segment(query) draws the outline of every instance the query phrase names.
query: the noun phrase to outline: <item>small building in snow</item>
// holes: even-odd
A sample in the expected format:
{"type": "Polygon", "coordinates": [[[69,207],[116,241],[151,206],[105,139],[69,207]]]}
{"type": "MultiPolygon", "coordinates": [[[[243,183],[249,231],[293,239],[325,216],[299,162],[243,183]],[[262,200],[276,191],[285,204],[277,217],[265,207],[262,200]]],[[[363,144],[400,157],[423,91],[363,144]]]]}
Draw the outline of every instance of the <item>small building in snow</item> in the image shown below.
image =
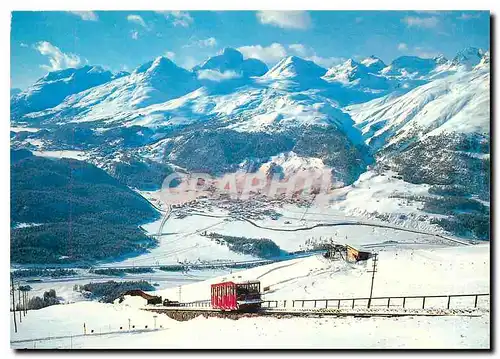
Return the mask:
{"type": "Polygon", "coordinates": [[[372,253],[367,251],[363,251],[359,249],[353,247],[349,245],[346,245],[346,260],[350,262],[356,262],[364,260],[367,260],[372,257],[372,253]]]}
{"type": "Polygon", "coordinates": [[[162,302],[162,297],[160,296],[155,296],[148,294],[141,290],[129,290],[122,294],[121,297],[127,296],[139,296],[147,300],[147,304],[161,304],[162,302]]]}

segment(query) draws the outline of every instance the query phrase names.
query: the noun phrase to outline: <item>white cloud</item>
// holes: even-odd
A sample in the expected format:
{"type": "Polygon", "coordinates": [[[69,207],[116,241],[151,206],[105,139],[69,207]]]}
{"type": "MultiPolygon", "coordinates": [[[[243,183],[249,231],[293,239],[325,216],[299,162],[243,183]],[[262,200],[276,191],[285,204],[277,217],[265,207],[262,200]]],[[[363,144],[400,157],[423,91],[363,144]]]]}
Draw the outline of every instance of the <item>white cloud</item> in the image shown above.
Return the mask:
{"type": "Polygon", "coordinates": [[[418,56],[422,58],[433,58],[438,56],[439,54],[439,53],[430,49],[423,47],[415,47],[414,49],[414,53],[418,56]]]}
{"type": "Polygon", "coordinates": [[[40,67],[48,71],[54,71],[79,66],[83,62],[79,56],[75,54],[69,53],[64,53],[57,47],[46,41],[42,41],[35,44],[35,49],[41,54],[48,57],[51,66],[45,65],[41,65],[40,67]]]}
{"type": "Polygon", "coordinates": [[[191,69],[199,63],[199,61],[193,57],[191,56],[186,56],[182,62],[181,66],[186,69],[191,69]]]}
{"type": "Polygon", "coordinates": [[[448,12],[447,11],[439,10],[441,11],[433,10],[416,10],[413,12],[421,14],[434,15],[444,15],[448,12]]]}
{"type": "Polygon", "coordinates": [[[255,58],[260,60],[271,66],[275,64],[280,60],[286,56],[295,55],[314,62],[319,65],[325,67],[330,67],[343,61],[343,58],[331,57],[323,57],[318,55],[313,49],[298,43],[289,45],[286,47],[279,43],[274,43],[269,46],[265,47],[258,45],[244,46],[237,49],[243,54],[245,58],[255,58]]]}
{"type": "Polygon", "coordinates": [[[206,70],[200,70],[198,73],[198,79],[203,80],[208,80],[218,82],[241,77],[241,75],[233,71],[229,70],[221,73],[221,72],[213,70],[208,69],[206,70]]]}
{"type": "Polygon", "coordinates": [[[289,45],[289,49],[294,52],[299,56],[307,56],[308,52],[309,52],[307,48],[304,45],[300,44],[291,44],[293,45],[289,45]]]}
{"type": "Polygon", "coordinates": [[[335,65],[337,65],[341,63],[346,60],[344,58],[332,57],[323,57],[315,55],[310,56],[304,59],[312,61],[318,65],[319,65],[325,68],[329,68],[335,65]]]}
{"type": "Polygon", "coordinates": [[[139,15],[132,14],[127,16],[127,20],[130,22],[137,24],[145,28],[149,28],[148,27],[143,18],[139,15]]]}
{"type": "Polygon", "coordinates": [[[215,38],[213,37],[208,38],[203,40],[198,40],[197,42],[198,46],[203,47],[215,47],[217,44],[217,42],[215,38]]]}
{"type": "Polygon", "coordinates": [[[199,47],[200,48],[211,48],[217,46],[217,42],[216,38],[212,37],[211,37],[204,39],[196,39],[196,37],[191,37],[187,44],[183,45],[183,48],[199,47]]]}
{"type": "Polygon", "coordinates": [[[20,47],[26,48],[30,47],[25,43],[21,42],[20,45],[20,47]]]}
{"type": "Polygon", "coordinates": [[[457,17],[458,20],[462,20],[465,21],[473,19],[477,19],[480,18],[480,14],[479,13],[473,14],[462,13],[461,16],[457,17]]]}
{"type": "Polygon", "coordinates": [[[175,26],[189,27],[194,21],[190,14],[188,12],[178,11],[156,11],[156,12],[165,16],[165,18],[172,20],[172,24],[175,26]]]}
{"type": "Polygon", "coordinates": [[[135,40],[139,39],[138,38],[138,34],[139,35],[138,31],[134,30],[135,31],[131,31],[131,38],[135,40]]]}
{"type": "Polygon", "coordinates": [[[288,46],[290,54],[298,56],[310,61],[312,61],[321,66],[328,68],[334,65],[337,65],[345,59],[334,57],[324,57],[317,55],[313,48],[307,47],[302,44],[293,44],[288,46]]]}
{"type": "Polygon", "coordinates": [[[438,17],[435,16],[427,17],[408,16],[402,19],[402,21],[409,27],[431,28],[437,27],[436,26],[438,25],[439,21],[438,17]]]}
{"type": "Polygon", "coordinates": [[[171,60],[173,60],[175,57],[175,53],[171,51],[166,51],[164,55],[166,57],[170,59],[171,60]]]}
{"type": "Polygon", "coordinates": [[[407,51],[408,49],[408,45],[405,43],[399,43],[397,47],[398,50],[401,51],[407,51]]]}
{"type": "Polygon", "coordinates": [[[98,16],[95,12],[91,11],[68,11],[72,14],[80,17],[82,20],[87,21],[98,21],[98,16]]]}
{"type": "Polygon", "coordinates": [[[304,11],[258,11],[256,15],[260,23],[279,27],[287,29],[308,29],[311,25],[311,18],[308,12],[304,11]]]}
{"type": "Polygon", "coordinates": [[[247,58],[255,58],[260,60],[264,62],[269,65],[273,65],[274,64],[284,57],[287,56],[287,52],[284,46],[278,43],[274,43],[267,47],[264,47],[260,45],[254,45],[239,47],[238,50],[247,58]]]}

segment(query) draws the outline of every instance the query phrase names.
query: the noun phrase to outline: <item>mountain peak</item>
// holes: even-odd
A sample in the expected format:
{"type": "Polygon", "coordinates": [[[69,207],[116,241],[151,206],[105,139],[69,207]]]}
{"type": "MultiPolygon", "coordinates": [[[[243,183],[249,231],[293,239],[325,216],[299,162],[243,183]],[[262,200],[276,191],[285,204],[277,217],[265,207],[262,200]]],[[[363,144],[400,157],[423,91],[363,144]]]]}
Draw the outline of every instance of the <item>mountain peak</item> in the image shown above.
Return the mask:
{"type": "Polygon", "coordinates": [[[436,63],[436,64],[440,65],[444,64],[449,61],[448,60],[443,54],[439,54],[439,55],[433,58],[436,63]]]}
{"type": "Polygon", "coordinates": [[[480,61],[474,68],[476,69],[485,68],[489,68],[490,64],[490,54],[489,50],[485,52],[484,53],[480,61]]]}
{"type": "Polygon", "coordinates": [[[163,56],[158,56],[152,63],[147,72],[158,71],[162,71],[176,69],[181,69],[175,63],[168,58],[163,56]]]}
{"type": "Polygon", "coordinates": [[[458,52],[452,61],[453,65],[464,66],[467,68],[471,68],[479,64],[483,57],[484,51],[481,49],[473,47],[466,47],[458,52]]]}
{"type": "Polygon", "coordinates": [[[186,76],[191,73],[187,70],[178,66],[172,61],[168,58],[163,56],[159,56],[153,60],[145,63],[134,70],[133,74],[144,74],[145,78],[164,77],[176,77],[180,76],[182,77],[186,76]]]}
{"type": "Polygon", "coordinates": [[[430,58],[421,58],[417,56],[401,56],[392,61],[390,65],[383,70],[383,73],[387,75],[419,76],[423,76],[428,74],[438,66],[436,59],[430,58]]]}
{"type": "Polygon", "coordinates": [[[268,67],[261,61],[257,59],[244,59],[242,53],[235,49],[227,47],[220,54],[210,58],[201,65],[193,68],[193,71],[197,72],[201,70],[213,70],[222,73],[229,71],[233,71],[244,77],[257,76],[261,76],[268,71],[268,67]]]}
{"type": "Polygon", "coordinates": [[[370,70],[370,72],[378,72],[380,71],[387,66],[381,59],[373,55],[370,56],[362,60],[361,63],[362,64],[370,70]]]}
{"type": "Polygon", "coordinates": [[[109,74],[109,76],[112,76],[110,71],[104,70],[101,66],[86,65],[76,68],[68,68],[49,72],[44,76],[37,81],[39,82],[43,82],[56,81],[69,78],[74,75],[81,76],[86,74],[91,75],[109,74]]]}
{"type": "Polygon", "coordinates": [[[370,69],[363,64],[358,62],[351,58],[343,63],[329,69],[323,78],[329,82],[339,82],[348,86],[355,86],[359,88],[365,88],[381,90],[386,90],[389,85],[386,78],[372,73],[370,69]]]}
{"type": "Polygon", "coordinates": [[[55,106],[68,96],[102,84],[109,81],[114,77],[110,70],[105,70],[100,66],[86,65],[78,68],[70,68],[49,72],[26,90],[18,94],[12,104],[11,111],[14,116],[20,116],[26,113],[38,111],[55,106]]]}
{"type": "Polygon", "coordinates": [[[242,53],[237,50],[233,48],[227,47],[226,49],[225,47],[222,53],[222,56],[232,59],[233,61],[237,61],[239,62],[243,61],[243,57],[242,53]]]}
{"type": "Polygon", "coordinates": [[[306,60],[301,58],[297,56],[290,56],[285,58],[284,58],[273,67],[265,76],[269,78],[281,79],[302,77],[305,78],[318,78],[324,75],[327,71],[326,69],[318,65],[312,61],[306,60]]]}
{"type": "Polygon", "coordinates": [[[361,64],[359,63],[353,59],[352,58],[348,58],[350,59],[346,60],[345,65],[353,67],[359,66],[361,64]]]}

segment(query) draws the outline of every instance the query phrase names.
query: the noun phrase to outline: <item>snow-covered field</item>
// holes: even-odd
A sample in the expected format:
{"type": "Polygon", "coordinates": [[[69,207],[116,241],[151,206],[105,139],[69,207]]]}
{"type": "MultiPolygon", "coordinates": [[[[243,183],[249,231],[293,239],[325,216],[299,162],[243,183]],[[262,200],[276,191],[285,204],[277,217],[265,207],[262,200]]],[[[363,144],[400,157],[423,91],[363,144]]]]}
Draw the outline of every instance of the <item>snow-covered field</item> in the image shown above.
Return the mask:
{"type": "MultiPolygon", "coordinates": [[[[483,311],[477,316],[452,316],[438,317],[412,316],[397,318],[359,318],[355,317],[335,318],[244,318],[237,320],[214,318],[206,319],[201,317],[185,322],[178,322],[163,315],[156,316],[158,331],[154,331],[154,313],[141,310],[142,302],[127,300],[120,304],[108,304],[93,302],[81,302],[50,307],[27,313],[16,334],[11,327],[11,341],[27,340],[10,344],[16,348],[374,348],[489,348],[489,299],[480,299],[478,305],[483,311]],[[81,337],[84,322],[88,333],[92,330],[103,335],[81,337]],[[136,330],[127,333],[129,317],[136,330]],[[58,339],[40,340],[36,338],[71,336],[58,339]]],[[[374,296],[393,295],[489,293],[489,244],[482,245],[420,250],[385,250],[379,252],[379,264],[374,287],[374,296]]],[[[226,280],[260,279],[262,285],[271,287],[264,299],[286,299],[367,296],[370,276],[368,272],[370,261],[356,264],[328,260],[318,256],[264,266],[210,279],[206,281],[182,286],[182,301],[207,299],[210,283],[226,280]]],[[[178,299],[178,287],[157,291],[165,298],[178,299]]],[[[473,307],[472,301],[457,298],[452,301],[452,308],[473,307]]],[[[429,306],[441,307],[445,303],[428,302],[429,306]]],[[[413,306],[409,300],[407,307],[413,306]]]]}
{"type": "Polygon", "coordinates": [[[88,158],[89,157],[84,151],[68,150],[59,150],[55,151],[32,151],[35,156],[47,157],[52,158],[68,158],[80,160],[84,160],[88,158]]]}
{"type": "Polygon", "coordinates": [[[64,303],[72,303],[87,300],[82,296],[80,292],[74,290],[74,286],[87,284],[91,282],[96,283],[110,281],[118,281],[116,282],[145,280],[154,285],[159,289],[173,288],[177,288],[182,285],[203,281],[213,277],[222,275],[231,272],[230,270],[217,269],[205,269],[203,270],[193,270],[186,273],[176,272],[154,271],[153,273],[135,274],[127,274],[121,277],[115,276],[100,276],[81,271],[81,274],[75,277],[49,278],[43,278],[43,282],[27,283],[21,281],[22,284],[29,284],[32,289],[28,293],[28,298],[37,296],[42,297],[45,292],[51,289],[55,290],[58,298],[64,303]]]}
{"type": "Polygon", "coordinates": [[[11,126],[10,129],[10,131],[17,133],[18,132],[24,132],[22,131],[34,133],[39,131],[41,129],[37,128],[27,127],[11,126]]]}
{"type": "Polygon", "coordinates": [[[123,307],[93,303],[79,303],[65,306],[61,308],[51,307],[30,314],[25,320],[18,335],[13,335],[12,339],[28,338],[27,333],[35,331],[43,336],[58,335],[82,334],[84,320],[88,329],[93,328],[95,332],[118,331],[121,325],[123,332],[105,335],[67,338],[57,340],[33,341],[11,344],[15,348],[54,348],[67,349],[87,348],[143,349],[174,348],[232,348],[236,349],[249,348],[311,348],[315,349],[324,348],[348,349],[359,348],[489,348],[489,317],[413,317],[391,318],[286,318],[280,319],[260,317],[235,320],[227,319],[208,319],[201,317],[185,322],[178,322],[158,314],[157,327],[163,325],[163,330],[147,332],[126,332],[129,317],[136,328],[153,327],[154,323],[153,313],[123,307]]]}
{"type": "MultiPolygon", "coordinates": [[[[478,305],[482,311],[475,316],[376,318],[244,318],[237,320],[197,318],[187,322],[177,322],[163,315],[157,317],[157,331],[152,330],[154,323],[153,313],[141,310],[142,304],[132,300],[119,304],[106,304],[87,300],[72,288],[75,284],[111,280],[146,280],[157,285],[155,294],[171,300],[189,301],[209,299],[210,284],[222,281],[260,280],[265,300],[276,300],[290,309],[292,299],[368,298],[371,279],[371,260],[357,263],[326,259],[319,255],[242,270],[192,270],[186,273],[157,271],[143,274],[128,274],[123,277],[96,277],[84,272],[73,278],[44,279],[42,283],[32,283],[31,295],[41,295],[52,287],[65,304],[29,312],[20,325],[18,334],[11,331],[12,347],[19,348],[215,348],[237,347],[260,348],[365,348],[369,347],[392,348],[484,348],[489,346],[489,297],[479,297],[478,305]],[[81,336],[84,322],[87,328],[103,335],[81,336]],[[191,336],[196,332],[208,333],[201,340],[193,341],[191,336]],[[128,333],[128,317],[136,326],[136,331],[128,333]],[[47,340],[34,339],[61,335],[74,336],[47,340]],[[227,337],[235,338],[228,344],[227,337]]],[[[325,209],[312,204],[309,208],[286,204],[278,209],[282,216],[276,219],[255,219],[252,223],[231,217],[226,209],[214,207],[180,219],[174,211],[161,229],[162,219],[142,226],[149,234],[157,234],[160,229],[159,246],[140,256],[103,263],[107,266],[145,265],[223,260],[249,260],[257,258],[236,253],[202,235],[205,230],[229,235],[271,239],[283,249],[289,251],[304,249],[307,240],[332,239],[335,243],[349,244],[379,253],[373,297],[490,293],[490,243],[475,245],[461,244],[428,234],[407,232],[396,229],[356,225],[359,219],[346,215],[343,209],[331,207],[325,209]],[[342,223],[346,225],[296,230],[329,223],[342,223]]],[[[471,308],[474,304],[474,297],[452,299],[451,308],[471,308]]],[[[345,202],[357,200],[356,192],[371,188],[363,184],[352,188],[344,198],[345,202]]],[[[428,298],[426,308],[444,308],[447,298],[428,298]]],[[[406,308],[421,308],[421,299],[407,299],[406,308]]],[[[386,304],[375,300],[372,304],[375,309],[386,304]]],[[[157,193],[146,193],[150,200],[157,197],[157,193]]],[[[311,302],[305,304],[305,308],[313,307],[311,302]]],[[[365,223],[382,223],[374,220],[365,223]]],[[[386,186],[380,181],[381,190],[386,186]]],[[[403,223],[404,228],[413,228],[403,223]]],[[[392,305],[399,305],[396,299],[392,305]]]]}
{"type": "MultiPolygon", "coordinates": [[[[388,194],[397,191],[404,191],[407,185],[396,179],[392,180],[383,176],[376,176],[375,181],[369,176],[365,179],[361,179],[359,185],[340,190],[333,195],[343,199],[334,206],[324,207],[313,203],[308,207],[302,207],[292,204],[287,204],[275,209],[282,216],[273,219],[269,217],[253,220],[253,224],[230,215],[226,209],[217,207],[217,201],[202,200],[214,206],[210,210],[206,209],[201,210],[195,209],[186,217],[178,218],[175,210],[161,228],[162,219],[141,226],[147,233],[157,236],[158,246],[137,257],[119,258],[105,263],[106,266],[173,264],[180,262],[197,262],[223,260],[242,261],[258,259],[254,256],[233,252],[226,245],[218,244],[202,234],[213,232],[225,235],[254,238],[266,238],[275,242],[282,250],[293,251],[305,249],[306,241],[311,240],[317,241],[330,239],[337,243],[350,244],[356,246],[377,246],[415,248],[431,248],[439,246],[453,246],[457,243],[436,236],[432,233],[440,233],[435,227],[414,219],[413,215],[418,215],[419,209],[406,206],[408,218],[402,219],[396,218],[390,223],[370,218],[369,213],[374,210],[375,206],[396,208],[400,199],[388,198],[388,194]],[[348,214],[348,208],[359,208],[364,205],[363,215],[353,210],[360,216],[354,217],[348,214]],[[392,225],[396,228],[384,228],[369,226],[373,225],[392,225]],[[398,228],[423,231],[423,233],[406,232],[398,228]],[[379,203],[382,196],[385,200],[379,203]],[[364,222],[369,225],[359,225],[364,222]],[[157,233],[162,229],[162,234],[157,233]]],[[[166,207],[159,192],[139,192],[156,206],[165,212],[166,207]]]]}
{"type": "MultiPolygon", "coordinates": [[[[191,216],[181,219],[173,218],[169,218],[162,232],[163,234],[157,237],[159,242],[158,247],[149,250],[148,253],[135,257],[128,258],[110,263],[106,263],[107,266],[126,265],[135,265],[174,264],[185,261],[193,262],[223,260],[229,260],[242,261],[256,259],[254,256],[240,254],[230,251],[228,247],[217,243],[200,234],[205,231],[216,231],[224,227],[225,219],[200,216],[191,216]]],[[[161,219],[152,223],[142,226],[147,233],[154,235],[158,233],[162,220],[161,219]]]]}
{"type": "MultiPolygon", "coordinates": [[[[35,284],[32,294],[52,288],[69,303],[29,312],[20,325],[18,334],[11,331],[11,341],[26,339],[27,341],[10,343],[16,348],[276,348],[487,348],[489,344],[489,297],[481,297],[477,304],[482,311],[476,317],[458,316],[437,317],[365,318],[243,318],[238,320],[197,318],[187,322],[177,322],[163,315],[157,316],[157,327],[162,326],[161,330],[152,331],[154,324],[153,314],[139,309],[143,304],[128,300],[120,304],[108,304],[86,301],[71,289],[73,285],[86,283],[90,280],[83,277],[72,280],[59,280],[35,284]],[[105,334],[82,337],[84,322],[88,331],[105,334]],[[128,317],[136,325],[135,332],[127,333],[128,317]],[[61,335],[78,336],[41,340],[34,339],[61,335]]],[[[490,293],[490,243],[471,245],[434,241],[432,236],[363,226],[320,227],[311,232],[281,232],[258,228],[244,221],[226,221],[222,218],[190,216],[178,220],[172,215],[162,232],[174,232],[160,237],[161,245],[150,253],[128,261],[137,265],[164,261],[196,260],[198,253],[201,260],[228,259],[242,259],[247,257],[230,252],[226,247],[211,242],[199,234],[200,228],[213,228],[222,233],[257,237],[270,237],[286,250],[299,249],[309,236],[333,236],[336,242],[360,245],[379,253],[373,296],[445,295],[454,294],[490,293]]],[[[372,261],[353,263],[326,259],[319,255],[228,273],[224,271],[192,271],[185,273],[170,273],[156,272],[151,274],[127,275],[125,279],[145,279],[159,283],[156,294],[171,300],[189,301],[209,299],[210,284],[227,280],[240,281],[259,279],[266,300],[287,300],[288,309],[292,299],[314,299],[367,297],[369,293],[372,261]]],[[[283,210],[286,215],[276,221],[269,219],[256,222],[283,228],[306,225],[323,220],[311,211],[310,218],[294,206],[286,206],[283,210]]],[[[471,308],[474,304],[474,298],[452,298],[451,308],[471,308]]],[[[446,299],[427,299],[426,307],[444,308],[446,299]]],[[[406,308],[420,308],[421,300],[406,301],[406,308]]],[[[160,222],[144,226],[151,233],[157,232],[160,222]]],[[[373,301],[374,308],[386,304],[373,301]]],[[[336,220],[346,220],[339,215],[336,220]]],[[[109,277],[97,281],[114,279],[109,277]]]]}
{"type": "MultiPolygon", "coordinates": [[[[482,245],[415,250],[411,249],[387,249],[378,250],[378,263],[373,296],[430,295],[465,294],[472,293],[489,293],[490,283],[489,271],[490,267],[489,256],[489,244],[482,245]]],[[[313,256],[254,268],[214,278],[182,287],[182,299],[186,301],[209,299],[210,284],[228,280],[239,281],[258,279],[261,283],[261,287],[270,287],[269,291],[264,293],[264,298],[275,300],[368,297],[371,279],[371,260],[353,264],[342,261],[332,261],[321,256],[313,256]]],[[[177,288],[172,288],[155,292],[167,298],[176,298],[177,288]]],[[[473,303],[472,298],[469,304],[473,303]]]]}

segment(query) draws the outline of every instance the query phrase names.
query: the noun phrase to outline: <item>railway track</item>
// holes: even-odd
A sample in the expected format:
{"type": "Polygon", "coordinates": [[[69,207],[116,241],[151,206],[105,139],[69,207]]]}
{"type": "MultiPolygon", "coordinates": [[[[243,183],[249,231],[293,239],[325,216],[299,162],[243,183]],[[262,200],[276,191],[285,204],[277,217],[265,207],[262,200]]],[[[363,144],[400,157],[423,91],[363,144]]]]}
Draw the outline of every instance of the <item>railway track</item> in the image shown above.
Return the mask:
{"type": "Polygon", "coordinates": [[[383,297],[371,297],[372,305],[368,304],[370,298],[336,298],[281,300],[264,300],[260,309],[253,313],[233,311],[224,311],[212,308],[210,300],[201,300],[193,302],[182,303],[178,306],[150,306],[142,309],[166,315],[176,320],[183,321],[192,319],[198,316],[237,319],[244,317],[267,316],[283,317],[296,316],[302,316],[307,317],[311,316],[364,317],[390,317],[413,316],[480,316],[489,311],[490,306],[489,293],[475,293],[473,294],[455,294],[383,297]],[[466,300],[465,304],[457,303],[457,299],[466,300]],[[436,302],[429,304],[433,300],[441,300],[438,305],[436,302]]]}
{"type": "Polygon", "coordinates": [[[345,310],[332,308],[312,309],[302,309],[298,310],[288,309],[263,309],[255,313],[250,313],[223,311],[207,308],[153,307],[155,308],[144,308],[144,310],[166,315],[175,320],[180,321],[185,321],[193,319],[200,316],[207,318],[223,318],[236,320],[243,318],[266,317],[286,318],[295,317],[355,317],[362,318],[383,317],[388,318],[392,317],[437,316],[456,316],[479,317],[485,313],[479,309],[465,309],[459,310],[455,309],[445,310],[430,309],[420,310],[403,310],[399,309],[387,310],[345,310]]]}

